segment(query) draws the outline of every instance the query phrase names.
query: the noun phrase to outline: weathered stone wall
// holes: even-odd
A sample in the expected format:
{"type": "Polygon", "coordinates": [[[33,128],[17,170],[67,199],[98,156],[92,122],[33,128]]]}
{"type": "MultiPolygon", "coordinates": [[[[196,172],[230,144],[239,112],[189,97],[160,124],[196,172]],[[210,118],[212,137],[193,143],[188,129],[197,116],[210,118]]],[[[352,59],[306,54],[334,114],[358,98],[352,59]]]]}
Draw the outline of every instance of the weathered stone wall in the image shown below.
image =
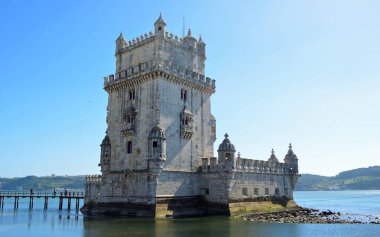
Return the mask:
{"type": "Polygon", "coordinates": [[[136,203],[153,204],[155,203],[156,189],[156,179],[150,172],[144,171],[139,172],[119,173],[108,174],[108,175],[102,177],[102,181],[97,183],[87,183],[86,197],[86,201],[89,202],[93,201],[101,203],[118,203],[122,202],[127,203],[136,203]]]}
{"type": "Polygon", "coordinates": [[[147,164],[146,160],[148,157],[148,138],[150,130],[156,123],[157,118],[156,113],[158,105],[156,104],[157,98],[155,97],[156,93],[156,80],[150,80],[132,87],[128,87],[113,91],[109,95],[108,114],[107,118],[108,124],[108,132],[112,146],[111,157],[111,171],[119,171],[129,169],[147,169],[147,164]],[[128,132],[123,132],[130,128],[128,122],[124,116],[133,108],[135,111],[133,128],[128,132]],[[128,140],[132,142],[132,150],[131,154],[128,154],[127,149],[128,140]],[[135,98],[131,100],[129,94],[131,90],[135,90],[135,98]]]}
{"type": "Polygon", "coordinates": [[[230,184],[229,200],[233,200],[252,199],[259,197],[279,196],[285,196],[285,189],[287,186],[286,178],[282,175],[270,174],[265,174],[245,172],[236,172],[233,179],[230,184]],[[276,188],[278,188],[278,194],[274,193],[276,188]],[[253,193],[256,188],[259,194],[253,193]],[[264,189],[268,189],[268,193],[266,194],[264,189]],[[245,191],[242,190],[245,189],[245,191]]]}
{"type": "Polygon", "coordinates": [[[200,177],[199,173],[191,172],[169,171],[162,171],[159,176],[157,187],[157,197],[174,197],[200,196],[200,190],[199,186],[200,182],[200,177]]]}
{"type": "Polygon", "coordinates": [[[204,93],[190,87],[173,83],[163,79],[158,79],[158,92],[160,96],[160,125],[164,130],[167,140],[167,156],[164,168],[166,170],[171,170],[194,171],[200,166],[202,157],[208,157],[212,155],[213,149],[213,141],[211,141],[210,127],[208,125],[211,119],[210,102],[210,94],[204,93]],[[180,132],[181,122],[180,116],[185,107],[193,114],[192,120],[193,132],[191,139],[183,139],[180,132]],[[186,90],[186,100],[181,99],[181,89],[186,90]]]}

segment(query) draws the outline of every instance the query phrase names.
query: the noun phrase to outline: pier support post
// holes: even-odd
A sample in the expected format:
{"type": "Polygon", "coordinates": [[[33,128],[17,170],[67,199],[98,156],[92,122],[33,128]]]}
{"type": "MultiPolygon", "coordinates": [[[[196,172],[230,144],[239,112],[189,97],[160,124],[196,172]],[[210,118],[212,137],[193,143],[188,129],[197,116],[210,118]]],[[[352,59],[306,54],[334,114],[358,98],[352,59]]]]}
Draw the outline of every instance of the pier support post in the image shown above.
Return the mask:
{"type": "Polygon", "coordinates": [[[59,198],[59,210],[62,210],[63,200],[62,192],[61,191],[59,198]]]}
{"type": "Polygon", "coordinates": [[[68,201],[68,210],[72,209],[71,208],[71,198],[69,196],[68,201]]]}
{"type": "Polygon", "coordinates": [[[30,210],[33,209],[34,199],[33,195],[30,196],[29,204],[29,208],[30,210]]]}
{"type": "Polygon", "coordinates": [[[14,200],[14,210],[17,210],[19,205],[19,197],[15,195],[14,200]]]}
{"type": "Polygon", "coordinates": [[[45,196],[44,201],[44,210],[47,210],[48,208],[48,196],[45,196]]]}
{"type": "Polygon", "coordinates": [[[79,199],[77,196],[76,200],[76,204],[75,209],[78,210],[79,210],[79,199]]]}

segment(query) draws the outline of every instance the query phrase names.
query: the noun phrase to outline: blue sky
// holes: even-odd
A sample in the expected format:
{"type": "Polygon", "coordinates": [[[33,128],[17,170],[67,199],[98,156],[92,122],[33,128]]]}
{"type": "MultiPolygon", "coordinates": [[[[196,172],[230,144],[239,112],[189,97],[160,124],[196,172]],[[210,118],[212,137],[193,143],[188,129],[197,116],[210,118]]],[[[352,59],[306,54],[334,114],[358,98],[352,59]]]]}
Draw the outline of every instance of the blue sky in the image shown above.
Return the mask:
{"type": "Polygon", "coordinates": [[[181,36],[184,16],[186,28],[191,28],[194,36],[201,34],[207,45],[206,75],[217,79],[217,92],[212,98],[212,109],[217,121],[217,146],[222,140],[224,132],[228,132],[232,141],[244,157],[256,159],[267,159],[273,147],[278,158],[283,159],[290,141],[299,159],[301,173],[334,175],[341,171],[354,168],[379,165],[380,143],[380,13],[380,1],[320,0],[265,1],[261,0],[239,1],[61,1],[34,1],[2,0],[0,4],[0,76],[2,84],[0,88],[0,131],[1,156],[0,177],[10,177],[30,175],[66,175],[99,173],[99,145],[104,135],[107,96],[102,87],[102,77],[115,72],[114,43],[121,30],[128,40],[152,30],[154,22],[161,11],[170,31],[181,36]]]}

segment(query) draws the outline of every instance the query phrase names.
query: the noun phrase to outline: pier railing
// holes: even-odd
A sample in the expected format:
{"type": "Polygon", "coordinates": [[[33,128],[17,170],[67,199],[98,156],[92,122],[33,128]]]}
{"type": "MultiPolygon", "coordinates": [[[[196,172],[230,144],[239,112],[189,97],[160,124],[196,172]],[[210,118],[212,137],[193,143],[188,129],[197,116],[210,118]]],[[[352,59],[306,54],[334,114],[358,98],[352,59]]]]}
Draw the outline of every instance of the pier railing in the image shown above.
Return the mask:
{"type": "Polygon", "coordinates": [[[59,204],[58,209],[62,211],[64,200],[67,200],[67,209],[70,210],[71,208],[71,204],[72,198],[75,202],[75,210],[79,210],[79,205],[80,199],[84,199],[84,192],[70,192],[66,191],[62,192],[37,192],[29,191],[31,192],[9,191],[0,191],[0,210],[4,209],[4,204],[6,199],[13,199],[14,210],[17,210],[19,206],[19,198],[25,198],[29,199],[29,210],[33,209],[34,203],[35,198],[44,198],[44,210],[48,210],[48,203],[49,199],[59,198],[59,204]]]}

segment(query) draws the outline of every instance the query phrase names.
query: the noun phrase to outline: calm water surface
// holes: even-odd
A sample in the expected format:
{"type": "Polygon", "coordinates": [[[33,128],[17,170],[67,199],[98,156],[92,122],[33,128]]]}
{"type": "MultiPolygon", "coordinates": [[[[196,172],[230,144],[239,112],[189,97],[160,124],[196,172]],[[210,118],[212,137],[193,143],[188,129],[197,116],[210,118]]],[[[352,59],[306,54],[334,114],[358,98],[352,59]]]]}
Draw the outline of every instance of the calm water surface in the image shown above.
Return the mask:
{"type": "MultiPolygon", "coordinates": [[[[275,236],[369,236],[380,236],[380,225],[322,224],[278,224],[256,223],[232,219],[228,217],[214,217],[179,219],[175,220],[169,219],[132,218],[128,219],[94,219],[84,218],[81,214],[74,211],[58,211],[58,202],[49,202],[49,210],[43,211],[43,200],[36,201],[32,212],[28,210],[28,200],[20,200],[19,210],[13,211],[12,199],[6,199],[5,209],[0,212],[0,237],[25,236],[37,237],[50,236],[82,236],[86,237],[115,236],[163,236],[167,237],[207,236],[251,236],[255,237],[264,236],[268,237],[275,236]]],[[[323,209],[328,209],[345,213],[368,214],[380,216],[380,191],[346,191],[342,192],[295,192],[295,199],[301,206],[323,209]]]]}

